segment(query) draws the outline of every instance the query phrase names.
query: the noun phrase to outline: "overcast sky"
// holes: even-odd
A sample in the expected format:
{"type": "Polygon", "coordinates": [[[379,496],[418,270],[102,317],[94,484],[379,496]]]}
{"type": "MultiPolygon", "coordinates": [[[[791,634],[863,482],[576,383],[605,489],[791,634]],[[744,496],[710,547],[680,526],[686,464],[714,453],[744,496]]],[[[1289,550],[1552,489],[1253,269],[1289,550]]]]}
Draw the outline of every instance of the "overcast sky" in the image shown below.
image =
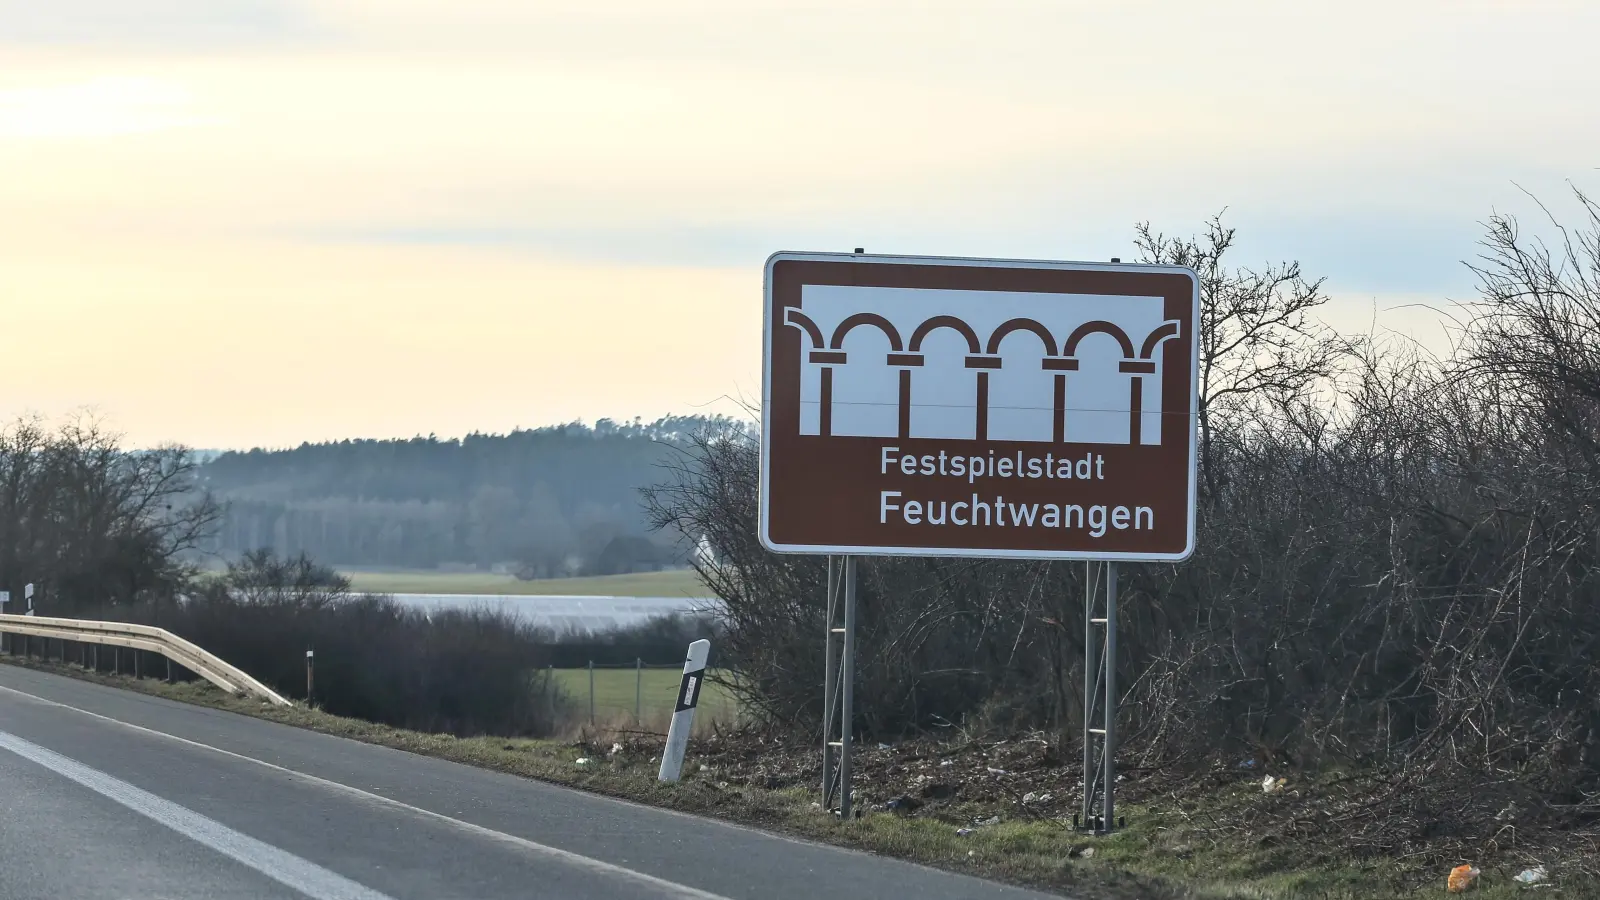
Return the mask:
{"type": "Polygon", "coordinates": [[[777,248],[1091,259],[1131,257],[1134,222],[1189,234],[1221,208],[1241,232],[1240,265],[1294,258],[1329,281],[1331,323],[1347,329],[1379,324],[1437,342],[1440,330],[1411,304],[1470,299],[1478,224],[1495,211],[1534,215],[1524,189],[1559,204],[1569,181],[1594,188],[1600,159],[1600,71],[1592,57],[1600,4],[1576,0],[1343,0],[1339,3],[1020,0],[888,2],[717,0],[0,0],[0,416],[95,407],[136,444],[173,440],[203,447],[282,445],[327,438],[497,431],[564,420],[718,410],[759,394],[761,262],[777,248]]]}

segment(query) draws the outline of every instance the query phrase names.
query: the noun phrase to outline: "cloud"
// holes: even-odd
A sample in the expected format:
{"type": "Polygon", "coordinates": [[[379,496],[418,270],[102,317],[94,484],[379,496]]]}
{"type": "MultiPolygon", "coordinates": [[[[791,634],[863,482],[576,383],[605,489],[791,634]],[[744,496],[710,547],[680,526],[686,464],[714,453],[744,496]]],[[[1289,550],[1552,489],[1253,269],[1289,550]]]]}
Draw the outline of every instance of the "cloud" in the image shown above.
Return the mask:
{"type": "MultiPolygon", "coordinates": [[[[1089,227],[1075,226],[1060,212],[1054,219],[1014,220],[1009,227],[992,220],[913,223],[890,217],[841,217],[834,225],[753,220],[718,224],[657,222],[598,227],[560,225],[410,226],[300,231],[294,237],[330,244],[473,248],[558,260],[615,266],[737,268],[756,270],[767,255],[778,250],[847,251],[858,246],[882,253],[1070,259],[1134,258],[1134,221],[1100,217],[1089,227]]],[[[1231,264],[1253,268],[1289,260],[1300,260],[1308,277],[1326,277],[1335,293],[1397,292],[1459,297],[1469,294],[1474,280],[1462,261],[1473,255],[1480,229],[1471,218],[1432,217],[1367,207],[1331,215],[1309,211],[1298,215],[1281,210],[1237,211],[1224,216],[1224,222],[1239,229],[1240,243],[1231,255],[1231,264]]],[[[1153,226],[1170,234],[1189,235],[1201,229],[1204,216],[1155,218],[1153,226]]]]}
{"type": "Polygon", "coordinates": [[[288,0],[0,0],[0,44],[123,46],[162,48],[183,48],[282,40],[306,32],[309,25],[299,6],[288,0]]]}
{"type": "Polygon", "coordinates": [[[190,96],[179,86],[147,78],[106,77],[46,86],[0,90],[0,138],[79,138],[137,134],[187,126],[202,121],[190,111],[190,96]]]}
{"type": "MultiPolygon", "coordinates": [[[[779,250],[849,250],[862,246],[874,252],[971,255],[988,229],[916,224],[894,219],[866,220],[842,217],[832,225],[785,222],[778,219],[714,224],[647,222],[597,227],[563,225],[462,227],[454,226],[382,227],[301,232],[295,236],[325,243],[486,249],[578,263],[636,267],[736,268],[757,271],[768,255],[779,250]]],[[[1048,234],[1012,232],[1004,237],[1015,248],[1020,240],[1044,251],[1051,239],[1048,234]]],[[[1126,237],[1132,234],[1131,223],[1122,223],[1126,237]]]]}
{"type": "Polygon", "coordinates": [[[1242,226],[1239,233],[1264,260],[1299,258],[1307,275],[1329,277],[1330,283],[1350,292],[1432,293],[1437,299],[1465,297],[1473,289],[1474,277],[1463,261],[1474,256],[1481,229],[1473,219],[1398,213],[1394,210],[1372,209],[1356,214],[1284,216],[1280,211],[1269,216],[1235,217],[1242,226]]]}

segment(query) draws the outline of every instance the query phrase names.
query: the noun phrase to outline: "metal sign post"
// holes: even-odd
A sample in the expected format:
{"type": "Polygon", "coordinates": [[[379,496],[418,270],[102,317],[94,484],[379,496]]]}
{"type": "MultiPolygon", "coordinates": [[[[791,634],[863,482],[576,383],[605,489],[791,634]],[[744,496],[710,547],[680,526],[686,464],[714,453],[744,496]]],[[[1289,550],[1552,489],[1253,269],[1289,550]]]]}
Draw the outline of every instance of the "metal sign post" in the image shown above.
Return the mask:
{"type": "Polygon", "coordinates": [[[1084,790],[1080,828],[1102,834],[1113,832],[1116,826],[1115,809],[1116,686],[1117,562],[1104,562],[1104,606],[1102,615],[1096,616],[1096,598],[1099,593],[1094,562],[1085,563],[1085,642],[1083,740],[1083,778],[1084,790]],[[1101,728],[1093,728],[1097,708],[1103,713],[1101,728]],[[1099,758],[1094,757],[1098,738],[1099,758]],[[1103,629],[1103,635],[1096,635],[1096,628],[1103,629]]]}
{"type": "Polygon", "coordinates": [[[852,813],[852,784],[853,690],[855,679],[855,629],[857,594],[857,560],[855,556],[829,557],[824,720],[823,805],[825,809],[837,809],[839,816],[848,820],[852,813]]]}
{"type": "Polygon", "coordinates": [[[836,634],[834,624],[837,618],[840,598],[840,578],[842,567],[837,556],[829,555],[827,559],[825,623],[825,658],[822,750],[823,754],[822,777],[822,801],[824,808],[830,808],[837,760],[834,726],[838,685],[838,650],[840,635],[836,634]]]}
{"type": "Polygon", "coordinates": [[[1095,745],[1092,732],[1093,714],[1097,707],[1098,683],[1099,670],[1095,628],[1093,622],[1096,588],[1096,564],[1092,561],[1084,563],[1085,589],[1083,602],[1084,640],[1082,743],[1083,796],[1079,823],[1079,827],[1092,830],[1095,797],[1097,792],[1095,745]]]}

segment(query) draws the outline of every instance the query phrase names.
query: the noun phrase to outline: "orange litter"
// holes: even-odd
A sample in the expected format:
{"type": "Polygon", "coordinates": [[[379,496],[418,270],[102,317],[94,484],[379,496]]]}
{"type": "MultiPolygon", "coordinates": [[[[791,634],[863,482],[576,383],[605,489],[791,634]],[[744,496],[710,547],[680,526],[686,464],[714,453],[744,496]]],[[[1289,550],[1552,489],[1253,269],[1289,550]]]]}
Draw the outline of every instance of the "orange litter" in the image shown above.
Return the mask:
{"type": "Polygon", "coordinates": [[[1450,893],[1460,893],[1466,891],[1480,874],[1480,870],[1470,865],[1460,865],[1451,870],[1447,883],[1447,888],[1450,893]]]}

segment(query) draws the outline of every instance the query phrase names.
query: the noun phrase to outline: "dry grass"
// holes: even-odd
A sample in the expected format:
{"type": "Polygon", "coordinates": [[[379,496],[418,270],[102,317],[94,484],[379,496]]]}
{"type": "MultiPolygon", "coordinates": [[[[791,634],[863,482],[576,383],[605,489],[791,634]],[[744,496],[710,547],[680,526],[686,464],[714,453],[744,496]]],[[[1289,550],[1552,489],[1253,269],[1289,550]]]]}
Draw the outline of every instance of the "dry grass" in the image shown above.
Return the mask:
{"type": "MultiPolygon", "coordinates": [[[[691,746],[691,762],[681,783],[666,786],[656,781],[658,735],[602,728],[573,740],[554,741],[420,734],[298,707],[280,708],[225,694],[203,683],[174,684],[98,674],[72,666],[6,659],[12,662],[180,701],[228,710],[306,729],[677,810],[713,816],[970,874],[1067,892],[1084,900],[1203,898],[1209,900],[1303,898],[1334,900],[1396,900],[1443,895],[1444,872],[1421,872],[1393,859],[1311,864],[1292,847],[1219,838],[1234,831],[1206,827],[1204,809],[1226,816],[1247,815],[1261,791],[1247,782],[1218,787],[1210,797],[1185,797],[1181,803],[1150,797],[1124,807],[1129,828],[1110,837],[1085,837],[1054,816],[1029,815],[1018,805],[997,824],[972,826],[973,820],[1007,807],[981,803],[958,803],[942,809],[938,816],[909,817],[871,809],[861,818],[846,823],[819,811],[809,784],[741,777],[733,760],[780,755],[780,747],[772,744],[770,753],[753,746],[754,737],[730,741],[714,735],[691,746]],[[972,833],[957,834],[963,822],[972,833]]],[[[1489,900],[1524,893],[1509,871],[1488,870],[1473,893],[1489,900]]],[[[1600,897],[1593,883],[1558,873],[1556,882],[1532,893],[1539,897],[1600,897]]]]}

